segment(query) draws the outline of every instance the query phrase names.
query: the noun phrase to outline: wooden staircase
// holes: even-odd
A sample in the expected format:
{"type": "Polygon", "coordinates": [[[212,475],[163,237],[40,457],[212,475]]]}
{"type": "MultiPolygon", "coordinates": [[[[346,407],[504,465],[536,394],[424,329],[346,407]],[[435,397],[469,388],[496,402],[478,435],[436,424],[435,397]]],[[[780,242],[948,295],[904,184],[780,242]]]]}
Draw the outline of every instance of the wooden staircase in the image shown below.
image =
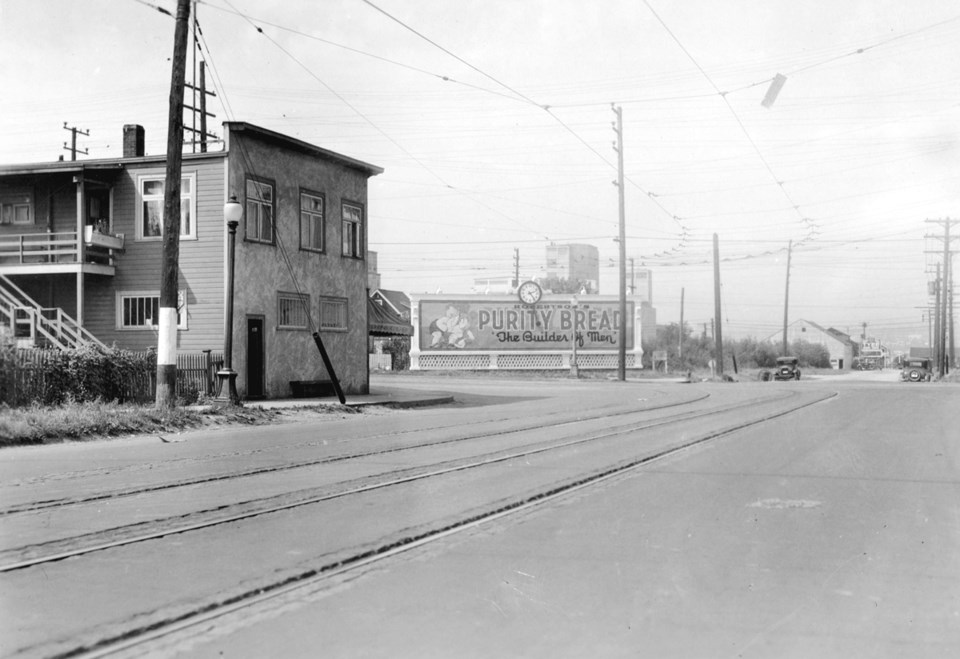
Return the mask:
{"type": "Polygon", "coordinates": [[[26,343],[35,347],[50,347],[62,349],[74,349],[83,345],[92,344],[98,347],[107,347],[60,308],[43,308],[5,276],[0,274],[0,323],[10,328],[13,336],[19,343],[26,343]]]}

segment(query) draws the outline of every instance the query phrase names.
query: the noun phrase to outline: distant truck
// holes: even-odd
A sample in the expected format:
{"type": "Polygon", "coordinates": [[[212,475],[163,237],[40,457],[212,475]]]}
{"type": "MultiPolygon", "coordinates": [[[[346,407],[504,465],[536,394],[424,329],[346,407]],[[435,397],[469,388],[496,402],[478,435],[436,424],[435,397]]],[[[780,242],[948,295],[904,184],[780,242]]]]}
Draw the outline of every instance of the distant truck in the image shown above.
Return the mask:
{"type": "Polygon", "coordinates": [[[793,380],[800,380],[801,373],[799,366],[799,361],[797,357],[787,356],[782,357],[778,357],[776,361],[776,369],[773,375],[774,380],[778,381],[793,380]]]}

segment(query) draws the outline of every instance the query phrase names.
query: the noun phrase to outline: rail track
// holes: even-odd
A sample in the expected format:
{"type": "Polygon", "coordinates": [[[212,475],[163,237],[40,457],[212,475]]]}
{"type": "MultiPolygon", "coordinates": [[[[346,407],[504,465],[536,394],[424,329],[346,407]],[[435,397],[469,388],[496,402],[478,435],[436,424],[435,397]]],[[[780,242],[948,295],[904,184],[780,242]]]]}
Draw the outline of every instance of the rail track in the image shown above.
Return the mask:
{"type": "Polygon", "coordinates": [[[652,429],[666,430],[703,420],[722,420],[703,432],[635,447],[609,462],[598,463],[584,471],[485,503],[458,516],[350,548],[282,577],[257,583],[255,587],[212,596],[200,604],[154,615],[70,647],[58,645],[54,657],[139,655],[151,644],[166,643],[165,639],[191,633],[219,617],[243,614],[243,610],[294,596],[305,589],[317,589],[348,572],[441,539],[458,532],[538,506],[720,438],[835,397],[835,393],[789,391],[746,402],[718,405],[649,418],[649,412],[676,406],[652,407],[643,411],[627,410],[575,419],[563,418],[551,423],[457,434],[453,437],[405,445],[339,453],[319,459],[254,470],[240,470],[208,479],[194,479],[134,490],[116,491],[95,497],[6,511],[7,516],[34,515],[107,500],[149,495],[164,490],[214,485],[292,469],[309,469],[318,465],[378,458],[391,454],[432,450],[446,446],[469,446],[480,449],[483,440],[508,440],[511,445],[476,451],[451,459],[424,463],[265,498],[255,498],[208,510],[191,511],[188,515],[158,519],[16,548],[0,553],[0,574],[25,572],[69,559],[252,520],[334,500],[487,468],[584,446],[597,447],[630,440],[652,429]],[[528,440],[524,434],[546,429],[558,431],[548,439],[528,440]],[[600,429],[585,429],[602,417],[616,421],[600,429]]]}
{"type": "MultiPolygon", "coordinates": [[[[477,439],[490,436],[491,432],[472,432],[437,440],[422,441],[380,449],[355,451],[314,459],[296,461],[282,464],[244,469],[190,478],[179,479],[148,485],[110,490],[82,496],[33,501],[0,508],[0,518],[11,515],[95,502],[99,502],[178,488],[267,474],[366,457],[373,455],[412,450],[477,439]]],[[[662,404],[624,410],[620,404],[560,418],[550,421],[537,420],[516,426],[510,432],[521,433],[527,431],[646,413],[688,405],[708,399],[710,394],[700,394],[662,404]]],[[[332,440],[323,439],[282,446],[262,447],[253,450],[214,454],[201,459],[208,461],[241,458],[282,448],[287,450],[315,448],[332,440]]],[[[394,440],[402,436],[460,428],[460,424],[445,424],[436,426],[397,430],[387,433],[365,436],[362,441],[381,440],[394,440]]],[[[113,473],[146,468],[150,465],[133,465],[127,467],[111,469],[113,473]]],[[[70,474],[71,478],[83,478],[92,475],[89,471],[70,474]]],[[[488,423],[508,421],[510,417],[491,419],[488,423]]],[[[181,459],[197,462],[197,458],[181,459]]]]}

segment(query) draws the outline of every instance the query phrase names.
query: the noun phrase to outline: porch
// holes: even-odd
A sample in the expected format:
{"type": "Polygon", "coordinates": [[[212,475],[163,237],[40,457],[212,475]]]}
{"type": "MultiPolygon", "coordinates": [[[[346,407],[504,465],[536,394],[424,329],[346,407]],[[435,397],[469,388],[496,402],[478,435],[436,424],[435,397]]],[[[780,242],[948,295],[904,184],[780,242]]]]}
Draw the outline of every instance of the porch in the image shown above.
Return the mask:
{"type": "Polygon", "coordinates": [[[124,234],[115,235],[87,226],[82,235],[75,231],[11,234],[0,234],[0,271],[1,275],[83,273],[111,276],[115,275],[115,260],[117,253],[123,249],[124,234]]]}

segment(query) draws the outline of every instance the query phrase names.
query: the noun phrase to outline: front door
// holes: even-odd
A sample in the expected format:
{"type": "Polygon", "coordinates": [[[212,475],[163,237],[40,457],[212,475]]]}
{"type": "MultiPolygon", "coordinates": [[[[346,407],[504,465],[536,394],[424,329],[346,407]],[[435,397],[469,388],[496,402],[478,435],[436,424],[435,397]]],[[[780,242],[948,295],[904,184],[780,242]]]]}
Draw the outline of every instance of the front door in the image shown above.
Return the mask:
{"type": "Polygon", "coordinates": [[[246,386],[248,399],[263,399],[265,394],[264,383],[265,376],[264,367],[264,317],[247,317],[247,377],[246,386]]]}

